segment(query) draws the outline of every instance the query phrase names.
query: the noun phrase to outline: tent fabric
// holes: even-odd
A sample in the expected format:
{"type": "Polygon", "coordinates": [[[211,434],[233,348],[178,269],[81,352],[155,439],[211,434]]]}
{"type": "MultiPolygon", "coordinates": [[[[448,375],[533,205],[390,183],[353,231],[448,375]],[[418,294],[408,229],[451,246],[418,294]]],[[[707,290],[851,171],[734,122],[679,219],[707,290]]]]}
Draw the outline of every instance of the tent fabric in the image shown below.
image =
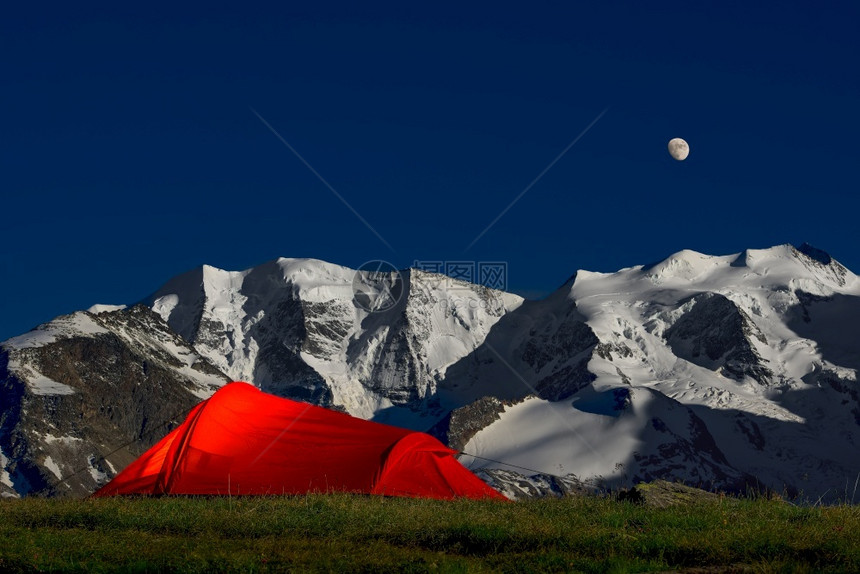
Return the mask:
{"type": "Polygon", "coordinates": [[[247,383],[237,382],[226,385],[192,409],[184,422],[146,452],[93,495],[97,497],[128,494],[248,495],[303,494],[311,492],[351,492],[398,496],[450,499],[458,497],[506,499],[459,463],[455,458],[456,452],[427,434],[364,420],[331,410],[270,395],[247,383]]]}

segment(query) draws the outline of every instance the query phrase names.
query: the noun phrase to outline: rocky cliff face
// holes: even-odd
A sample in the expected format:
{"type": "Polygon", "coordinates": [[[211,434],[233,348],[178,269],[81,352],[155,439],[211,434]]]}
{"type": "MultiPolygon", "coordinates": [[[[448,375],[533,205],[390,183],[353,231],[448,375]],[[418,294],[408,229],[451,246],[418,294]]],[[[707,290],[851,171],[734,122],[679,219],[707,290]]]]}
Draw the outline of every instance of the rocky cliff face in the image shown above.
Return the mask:
{"type": "Polygon", "coordinates": [[[717,293],[703,293],[681,303],[682,307],[689,305],[689,309],[663,334],[675,355],[692,363],[741,381],[747,376],[764,385],[770,384],[772,373],[754,346],[754,341],[767,346],[767,339],[743,310],[725,296],[717,293]]]}
{"type": "Polygon", "coordinates": [[[537,302],[418,270],[387,273],[381,287],[372,274],[308,259],[280,259],[240,273],[204,266],[172,280],[141,304],[130,309],[69,315],[4,343],[0,355],[0,457],[0,493],[88,493],[164,433],[197,401],[228,380],[247,380],[269,392],[343,410],[355,416],[427,431],[465,452],[463,462],[514,493],[560,493],[566,489],[629,486],[640,480],[680,479],[696,485],[734,489],[748,482],[814,495],[837,490],[860,471],[860,393],[856,377],[860,362],[860,280],[827,254],[810,247],[781,246],[718,258],[684,250],[662,261],[606,274],[581,271],[548,298],[537,302]]]}
{"type": "Polygon", "coordinates": [[[82,312],[59,318],[30,333],[5,342],[0,353],[0,402],[4,407],[0,419],[0,449],[5,460],[0,488],[3,494],[82,495],[92,492],[175,426],[192,406],[228,379],[194,351],[153,312],[143,305],[129,309],[97,314],[82,312]]]}
{"type": "Polygon", "coordinates": [[[252,381],[266,391],[341,409],[368,419],[385,409],[395,421],[411,417],[413,413],[425,414],[448,367],[472,352],[500,318],[523,302],[519,297],[417,270],[399,272],[390,304],[373,310],[356,302],[356,275],[367,274],[315,260],[281,259],[244,272],[228,272],[206,267],[172,280],[146,301],[160,316],[217,367],[236,380],[252,381]]]}

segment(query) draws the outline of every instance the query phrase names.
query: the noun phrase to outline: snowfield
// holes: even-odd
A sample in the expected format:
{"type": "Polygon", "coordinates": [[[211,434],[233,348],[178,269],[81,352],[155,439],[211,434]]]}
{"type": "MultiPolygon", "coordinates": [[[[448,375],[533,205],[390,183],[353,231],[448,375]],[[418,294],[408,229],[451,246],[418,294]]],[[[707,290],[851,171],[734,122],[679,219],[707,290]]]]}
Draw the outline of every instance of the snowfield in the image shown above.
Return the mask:
{"type": "MultiPolygon", "coordinates": [[[[719,257],[684,250],[655,265],[634,267],[607,274],[580,271],[564,290],[599,340],[612,348],[605,356],[593,355],[587,366],[595,380],[567,400],[552,402],[534,398],[506,409],[499,419],[474,435],[463,450],[474,455],[504,461],[555,475],[575,474],[577,478],[614,484],[664,475],[693,482],[724,484],[726,478],[683,468],[654,432],[655,423],[682,439],[684,429],[672,427],[671,404],[701,419],[711,436],[713,462],[751,476],[776,489],[786,487],[815,496],[835,491],[860,472],[860,410],[858,406],[857,369],[860,363],[860,283],[855,275],[834,261],[824,263],[789,245],[719,257]],[[725,298],[718,310],[738,319],[721,334],[719,321],[728,315],[703,316],[702,322],[690,323],[687,339],[666,334],[715,294],[725,298]],[[745,360],[763,368],[757,380],[754,369],[726,369],[726,358],[739,347],[746,347],[745,360]],[[628,387],[633,401],[623,408],[608,408],[614,391],[628,387]],[[710,342],[724,353],[711,357],[701,348],[710,342]],[[697,341],[695,334],[703,334],[706,341],[697,341]]],[[[464,458],[472,468],[507,468],[502,465],[464,458]]],[[[699,444],[689,455],[704,451],[699,444]]]]}

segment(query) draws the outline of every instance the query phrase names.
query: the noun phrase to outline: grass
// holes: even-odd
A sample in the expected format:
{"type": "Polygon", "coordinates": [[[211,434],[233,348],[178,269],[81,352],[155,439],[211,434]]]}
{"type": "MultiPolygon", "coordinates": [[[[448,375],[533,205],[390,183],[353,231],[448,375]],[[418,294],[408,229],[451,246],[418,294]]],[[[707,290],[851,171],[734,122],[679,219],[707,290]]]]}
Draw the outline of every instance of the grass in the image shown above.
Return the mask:
{"type": "Polygon", "coordinates": [[[305,497],[196,498],[121,498],[86,500],[25,499],[0,501],[0,571],[134,572],[289,571],[378,572],[657,572],[661,571],[860,572],[860,506],[800,507],[775,501],[730,499],[659,509],[601,498],[577,497],[513,503],[462,500],[450,502],[344,495],[312,495],[305,497]]]}

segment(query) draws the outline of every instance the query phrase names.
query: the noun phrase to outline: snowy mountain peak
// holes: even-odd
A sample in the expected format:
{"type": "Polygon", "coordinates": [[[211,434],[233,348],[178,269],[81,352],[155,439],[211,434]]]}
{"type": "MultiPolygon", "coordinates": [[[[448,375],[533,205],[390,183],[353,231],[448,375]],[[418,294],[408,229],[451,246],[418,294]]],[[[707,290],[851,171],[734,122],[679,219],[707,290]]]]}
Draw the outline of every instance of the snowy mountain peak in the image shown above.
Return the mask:
{"type": "Polygon", "coordinates": [[[797,248],[799,252],[815,260],[824,265],[829,265],[833,260],[831,256],[826,252],[816,248],[805,242],[797,248]]]}
{"type": "Polygon", "coordinates": [[[87,336],[107,332],[89,312],[80,311],[67,315],[61,316],[48,323],[40,325],[34,329],[22,335],[8,339],[2,343],[4,347],[17,350],[43,347],[60,340],[82,335],[87,336]]]}
{"type": "MultiPolygon", "coordinates": [[[[653,265],[626,268],[614,273],[577,272],[574,282],[562,288],[564,299],[547,298],[538,316],[534,304],[521,307],[533,311],[527,320],[514,311],[501,324],[529,325],[527,338],[518,346],[500,341],[517,341],[516,331],[487,339],[504,351],[504,368],[491,369],[490,364],[503,361],[492,353],[478,359],[497,382],[505,380],[505,371],[516,370],[511,385],[531,385],[536,396],[495,411],[483,430],[470,432],[465,451],[554,474],[573,472],[580,478],[599,478],[607,482],[655,478],[679,472],[689,479],[727,485],[751,476],[780,490],[786,485],[818,494],[860,471],[856,454],[860,441],[860,391],[856,372],[860,366],[860,293],[855,276],[833,259],[810,249],[784,245],[725,256],[710,256],[685,249],[653,265]],[[820,432],[845,439],[825,453],[812,437],[820,432]],[[573,399],[573,405],[544,396],[545,380],[566,390],[561,396],[573,399]],[[625,416],[612,408],[616,397],[631,392],[632,408],[625,416]],[[591,336],[565,339],[564,347],[552,346],[561,333],[572,333],[581,324],[591,336]],[[568,349],[578,349],[586,364],[553,360],[568,349]],[[522,450],[501,437],[532,446],[522,450]],[[635,397],[655,399],[646,406],[635,397]],[[583,443],[562,449],[560,443],[583,443]]],[[[504,467],[475,461],[472,467],[504,467]]]]}
{"type": "Polygon", "coordinates": [[[395,283],[391,291],[380,293],[376,267],[355,270],[317,260],[280,258],[240,272],[225,271],[208,266],[173,279],[147,300],[147,304],[217,367],[235,379],[251,381],[266,390],[328,405],[337,405],[358,416],[370,417],[387,408],[387,417],[395,420],[402,405],[410,412],[434,391],[446,368],[474,350],[501,316],[520,305],[523,298],[435,274],[415,270],[385,271],[395,283]],[[363,304],[359,296],[375,298],[376,306],[363,304]]]}
{"type": "Polygon", "coordinates": [[[659,263],[643,267],[642,271],[655,283],[661,283],[668,279],[679,279],[690,281],[700,278],[705,274],[723,266],[729,263],[726,257],[709,256],[692,250],[682,250],[670,256],[659,263]]]}
{"type": "MultiPolygon", "coordinates": [[[[176,416],[176,405],[161,405],[163,395],[185,406],[229,379],[250,381],[267,392],[341,409],[359,417],[425,430],[474,455],[541,471],[540,480],[514,479],[505,464],[465,458],[464,462],[498,480],[536,484],[578,479],[613,486],[652,478],[679,479],[720,488],[741,488],[750,481],[782,490],[784,486],[813,495],[843,487],[845,478],[860,474],[860,386],[860,281],[827,253],[808,246],[783,245],[717,257],[684,249],[653,265],[627,267],[611,274],[580,270],[549,297],[536,301],[416,269],[355,270],[313,259],[278,259],[238,272],[203,266],[173,278],[142,304],[127,309],[100,307],[59,318],[0,347],[0,396],[17,409],[0,430],[0,492],[49,491],[23,485],[21,476],[49,478],[66,472],[48,424],[70,429],[63,441],[81,441],[75,456],[93,456],[109,436],[140,437],[141,427],[176,416]],[[81,398],[87,402],[87,426],[79,426],[81,398]],[[25,412],[42,413],[24,426],[25,412]]],[[[92,472],[113,473],[102,465],[92,472]]]]}

